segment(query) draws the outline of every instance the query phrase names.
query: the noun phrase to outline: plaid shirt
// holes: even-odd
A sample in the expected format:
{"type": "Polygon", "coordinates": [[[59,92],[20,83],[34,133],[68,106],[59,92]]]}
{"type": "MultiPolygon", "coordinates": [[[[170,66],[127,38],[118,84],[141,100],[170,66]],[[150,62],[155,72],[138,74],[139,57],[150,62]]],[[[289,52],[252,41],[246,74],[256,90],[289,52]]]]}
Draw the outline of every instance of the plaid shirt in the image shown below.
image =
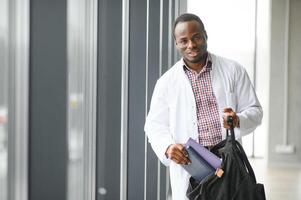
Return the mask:
{"type": "Polygon", "coordinates": [[[209,54],[207,58],[206,64],[203,68],[199,74],[198,74],[184,65],[184,70],[187,76],[190,81],[195,98],[197,110],[198,131],[199,135],[199,143],[205,146],[212,146],[220,142],[222,139],[221,123],[219,118],[218,105],[215,97],[213,92],[210,74],[212,67],[212,63],[209,54]]]}

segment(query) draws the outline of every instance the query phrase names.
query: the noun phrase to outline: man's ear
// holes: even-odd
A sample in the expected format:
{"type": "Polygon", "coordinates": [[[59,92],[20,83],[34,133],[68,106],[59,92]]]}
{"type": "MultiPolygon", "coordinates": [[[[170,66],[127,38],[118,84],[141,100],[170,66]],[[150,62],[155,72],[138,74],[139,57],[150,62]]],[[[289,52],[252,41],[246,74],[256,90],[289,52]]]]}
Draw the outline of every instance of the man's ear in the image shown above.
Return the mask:
{"type": "Polygon", "coordinates": [[[204,31],[204,36],[207,41],[208,38],[207,33],[205,29],[204,31]]]}
{"type": "Polygon", "coordinates": [[[180,50],[180,49],[177,42],[175,40],[175,45],[176,49],[180,50]]]}
{"type": "Polygon", "coordinates": [[[176,45],[177,45],[177,42],[175,36],[173,34],[173,38],[176,45]]]}
{"type": "Polygon", "coordinates": [[[178,44],[176,39],[175,38],[174,36],[174,41],[177,48],[178,46],[178,44]]]}

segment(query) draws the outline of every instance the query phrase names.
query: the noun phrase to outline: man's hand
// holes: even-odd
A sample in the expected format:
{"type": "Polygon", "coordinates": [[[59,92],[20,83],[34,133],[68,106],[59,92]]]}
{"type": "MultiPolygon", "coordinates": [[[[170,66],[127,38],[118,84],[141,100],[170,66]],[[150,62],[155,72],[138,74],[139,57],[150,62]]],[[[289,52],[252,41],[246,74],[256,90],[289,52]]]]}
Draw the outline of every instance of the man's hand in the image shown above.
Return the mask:
{"type": "Polygon", "coordinates": [[[175,163],[185,165],[190,164],[191,162],[189,158],[188,154],[186,150],[182,144],[172,144],[167,148],[166,153],[165,153],[167,157],[174,161],[175,163]]]}
{"type": "Polygon", "coordinates": [[[237,127],[241,127],[239,125],[239,118],[234,111],[230,108],[226,108],[224,109],[223,124],[224,128],[228,129],[232,128],[227,124],[227,119],[230,115],[233,119],[233,128],[237,127]]]}

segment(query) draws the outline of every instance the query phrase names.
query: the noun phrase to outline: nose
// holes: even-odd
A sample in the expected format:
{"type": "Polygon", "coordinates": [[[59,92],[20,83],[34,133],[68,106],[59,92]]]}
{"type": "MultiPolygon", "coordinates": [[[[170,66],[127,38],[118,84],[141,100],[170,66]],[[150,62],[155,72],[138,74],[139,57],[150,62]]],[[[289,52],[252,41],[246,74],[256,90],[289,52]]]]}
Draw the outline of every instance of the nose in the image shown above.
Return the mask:
{"type": "Polygon", "coordinates": [[[191,39],[191,40],[188,41],[187,48],[191,49],[195,47],[196,45],[195,41],[191,39]]]}

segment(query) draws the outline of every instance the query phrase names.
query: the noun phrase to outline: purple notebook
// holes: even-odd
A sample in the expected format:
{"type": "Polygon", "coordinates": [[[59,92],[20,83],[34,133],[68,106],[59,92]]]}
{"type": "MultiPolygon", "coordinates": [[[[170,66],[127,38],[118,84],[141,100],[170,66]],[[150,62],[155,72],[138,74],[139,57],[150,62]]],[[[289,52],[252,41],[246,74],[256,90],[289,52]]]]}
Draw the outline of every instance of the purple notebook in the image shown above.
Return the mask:
{"type": "Polygon", "coordinates": [[[197,142],[191,138],[189,138],[189,139],[185,145],[185,148],[191,147],[205,160],[215,169],[220,168],[221,164],[221,159],[197,142]]]}

